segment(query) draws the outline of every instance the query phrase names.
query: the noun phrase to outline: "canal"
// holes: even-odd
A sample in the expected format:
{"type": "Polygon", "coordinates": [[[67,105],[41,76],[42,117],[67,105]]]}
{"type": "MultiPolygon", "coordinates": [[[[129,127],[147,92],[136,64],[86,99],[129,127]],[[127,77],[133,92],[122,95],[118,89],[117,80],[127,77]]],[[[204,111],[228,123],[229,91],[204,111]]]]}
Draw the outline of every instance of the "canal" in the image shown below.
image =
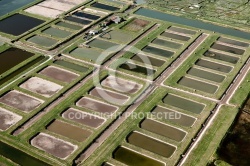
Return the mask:
{"type": "Polygon", "coordinates": [[[29,166],[27,165],[34,166],[48,166],[50,165],[46,163],[27,154],[22,151],[19,150],[9,145],[4,143],[5,142],[0,141],[0,155],[4,156],[5,157],[22,166],[29,166]]]}
{"type": "Polygon", "coordinates": [[[237,37],[245,39],[250,40],[250,33],[245,32],[231,28],[228,28],[212,24],[203,22],[198,20],[194,20],[178,16],[176,16],[161,12],[149,9],[143,8],[141,8],[135,12],[135,14],[147,17],[161,20],[171,22],[188,26],[200,29],[203,29],[216,32],[223,34],[237,37]]]}
{"type": "Polygon", "coordinates": [[[0,0],[0,4],[1,8],[0,13],[0,17],[17,9],[27,5],[30,3],[37,1],[38,0],[0,0]]]}

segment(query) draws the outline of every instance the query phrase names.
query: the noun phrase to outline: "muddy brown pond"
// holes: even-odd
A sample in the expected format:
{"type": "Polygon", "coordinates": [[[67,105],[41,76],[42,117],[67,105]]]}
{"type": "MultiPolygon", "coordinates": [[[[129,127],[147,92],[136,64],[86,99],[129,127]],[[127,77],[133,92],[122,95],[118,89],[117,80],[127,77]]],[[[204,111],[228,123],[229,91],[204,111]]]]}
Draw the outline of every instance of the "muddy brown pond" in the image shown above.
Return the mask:
{"type": "Polygon", "coordinates": [[[5,52],[0,53],[0,74],[1,74],[7,71],[24,61],[33,56],[35,54],[16,48],[10,48],[4,51],[5,52]]]}
{"type": "Polygon", "coordinates": [[[148,150],[152,152],[168,158],[173,154],[176,149],[177,148],[173,146],[156,139],[153,138],[145,135],[138,132],[133,132],[128,136],[127,140],[129,143],[142,148],[148,150]]]}
{"type": "Polygon", "coordinates": [[[167,137],[178,142],[180,142],[185,138],[186,134],[187,133],[179,129],[154,120],[150,119],[145,119],[141,124],[141,128],[157,134],[161,135],[165,137],[167,137]]]}
{"type": "Polygon", "coordinates": [[[51,154],[56,157],[63,159],[65,159],[77,149],[77,146],[70,143],[54,137],[44,133],[39,133],[38,135],[34,137],[31,141],[31,145],[48,153],[51,154]]]}
{"type": "Polygon", "coordinates": [[[114,103],[118,105],[121,105],[125,103],[129,98],[129,97],[115,92],[106,90],[101,88],[97,88],[97,87],[95,88],[89,92],[89,94],[99,98],[102,99],[106,100],[105,101],[114,103]]]}
{"type": "Polygon", "coordinates": [[[116,111],[117,109],[117,107],[101,102],[100,101],[85,97],[81,98],[76,104],[77,106],[82,107],[93,110],[94,111],[102,113],[112,113],[116,111]]]}
{"type": "Polygon", "coordinates": [[[71,108],[70,108],[62,114],[62,117],[78,123],[85,125],[90,127],[97,128],[102,125],[105,121],[105,120],[96,116],[88,114],[82,111],[71,108]]]}
{"type": "Polygon", "coordinates": [[[55,133],[66,137],[77,141],[80,142],[85,141],[92,133],[92,132],[80,128],[66,123],[58,120],[55,120],[54,122],[47,127],[47,131],[48,130],[55,133]]]}
{"type": "Polygon", "coordinates": [[[14,90],[9,92],[0,98],[0,103],[2,103],[15,108],[22,111],[26,112],[30,112],[37,108],[37,107],[43,103],[43,101],[37,99],[19,92],[14,90]]]}
{"type": "Polygon", "coordinates": [[[48,67],[44,69],[39,73],[42,74],[53,79],[64,82],[69,83],[70,83],[76,79],[79,75],[76,74],[72,72],[68,71],[64,69],[59,68],[52,66],[48,66],[48,67]]]}

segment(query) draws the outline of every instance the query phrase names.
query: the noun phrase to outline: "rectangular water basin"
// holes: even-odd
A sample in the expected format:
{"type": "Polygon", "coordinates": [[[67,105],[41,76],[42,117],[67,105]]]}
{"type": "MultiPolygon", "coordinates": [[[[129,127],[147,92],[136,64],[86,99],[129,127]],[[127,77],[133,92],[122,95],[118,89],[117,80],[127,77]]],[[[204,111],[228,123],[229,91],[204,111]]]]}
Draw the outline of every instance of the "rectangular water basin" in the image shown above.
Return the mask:
{"type": "Polygon", "coordinates": [[[118,44],[111,42],[99,39],[95,39],[91,41],[88,43],[89,46],[99,48],[105,50],[118,45],[118,44]]]}
{"type": "Polygon", "coordinates": [[[205,79],[219,83],[221,83],[225,78],[226,77],[218,74],[213,73],[203,70],[196,68],[191,68],[187,73],[193,76],[194,76],[205,79]]]}
{"type": "Polygon", "coordinates": [[[163,32],[161,35],[165,37],[171,38],[174,39],[184,41],[186,41],[190,40],[190,37],[184,36],[178,34],[174,34],[169,32],[163,32]]]}
{"type": "Polygon", "coordinates": [[[151,65],[158,67],[160,67],[167,61],[165,61],[155,58],[152,57],[139,54],[139,55],[137,54],[135,55],[130,59],[133,60],[146,64],[151,65]]]}
{"type": "Polygon", "coordinates": [[[16,14],[1,20],[0,21],[0,31],[2,32],[16,36],[18,36],[40,25],[44,23],[45,21],[32,17],[21,14],[16,14]]]}
{"type": "MultiPolygon", "coordinates": [[[[186,134],[187,133],[183,131],[171,126],[151,119],[145,119],[140,125],[142,129],[144,129],[159,135],[169,138],[178,142],[180,142],[185,138],[186,134]]],[[[172,148],[171,153],[168,154],[168,157],[170,157],[175,150],[175,148],[172,148]]]]}
{"type": "Polygon", "coordinates": [[[79,30],[83,28],[83,27],[76,25],[68,23],[61,21],[57,23],[54,25],[58,26],[70,29],[75,30],[79,30]]]}
{"type": "Polygon", "coordinates": [[[202,112],[205,107],[205,105],[200,103],[189,100],[188,99],[177,96],[170,94],[168,94],[163,100],[164,103],[171,106],[182,109],[183,110],[184,110],[198,114],[200,114],[202,112]]]}
{"type": "Polygon", "coordinates": [[[156,44],[162,46],[171,48],[176,49],[177,49],[183,46],[182,44],[177,43],[161,39],[157,38],[151,43],[156,44]]]}
{"type": "Polygon", "coordinates": [[[119,8],[112,6],[104,4],[97,2],[93,4],[90,6],[97,8],[104,9],[105,10],[114,11],[119,10],[119,8]]]}
{"type": "Polygon", "coordinates": [[[69,157],[77,148],[77,146],[63,140],[49,135],[44,133],[39,133],[38,135],[34,137],[31,141],[31,145],[43,151],[61,159],[65,159],[69,157]]]}
{"type": "Polygon", "coordinates": [[[87,18],[87,19],[96,20],[100,18],[100,16],[98,16],[91,14],[86,13],[78,11],[72,14],[78,17],[87,18]]]}
{"type": "Polygon", "coordinates": [[[50,47],[54,45],[58,42],[58,40],[42,36],[36,35],[35,36],[31,36],[33,37],[27,39],[27,41],[35,44],[38,45],[45,47],[50,47]]]}
{"type": "Polygon", "coordinates": [[[240,58],[231,56],[224,54],[212,51],[208,51],[203,55],[209,58],[215,59],[230,63],[235,64],[239,61],[240,58]]]}
{"type": "Polygon", "coordinates": [[[218,41],[226,43],[233,45],[239,46],[242,47],[249,47],[249,44],[244,42],[239,41],[232,39],[221,37],[218,39],[218,41]]]}
{"type": "Polygon", "coordinates": [[[77,23],[81,24],[86,25],[90,24],[92,21],[86,20],[71,16],[68,16],[63,19],[65,20],[77,23]]]}
{"type": "Polygon", "coordinates": [[[0,53],[0,74],[2,74],[7,71],[19,64],[33,56],[35,54],[16,48],[10,48],[4,51],[5,52],[0,53]]]}
{"type": "Polygon", "coordinates": [[[224,45],[216,43],[214,44],[213,44],[211,48],[227,52],[239,55],[243,55],[245,52],[246,51],[238,48],[236,48],[229,46],[224,45]]]}
{"type": "Polygon", "coordinates": [[[230,73],[228,72],[232,71],[233,67],[221,64],[206,60],[201,59],[197,61],[196,64],[196,65],[206,68],[214,70],[225,73],[230,73]]]}
{"type": "Polygon", "coordinates": [[[191,78],[185,77],[183,77],[178,83],[181,85],[197,90],[199,90],[207,93],[214,94],[217,90],[218,88],[219,87],[208,83],[196,80],[191,78]]]}
{"type": "Polygon", "coordinates": [[[65,38],[70,36],[71,34],[72,36],[72,32],[67,31],[56,28],[55,28],[52,27],[48,28],[41,32],[43,33],[53,37],[60,38],[65,38]]]}
{"type": "Polygon", "coordinates": [[[53,63],[55,64],[69,69],[74,70],[78,72],[84,73],[88,71],[89,69],[86,67],[80,66],[80,65],[69,62],[62,60],[57,60],[53,63]]]}
{"type": "Polygon", "coordinates": [[[87,113],[76,109],[70,108],[62,114],[62,117],[71,121],[73,121],[90,127],[97,128],[101,126],[105,121],[105,120],[101,118],[87,113]]]}
{"type": "Polygon", "coordinates": [[[144,67],[134,64],[127,62],[119,66],[119,68],[123,69],[137,73],[138,73],[149,76],[154,74],[156,71],[153,69],[148,68],[144,67]]]}
{"type": "Polygon", "coordinates": [[[152,114],[156,115],[157,117],[157,114],[161,114],[159,115],[162,116],[162,120],[164,120],[172,122],[177,124],[180,125],[188,127],[190,127],[195,123],[196,119],[190,116],[183,114],[179,112],[168,109],[163,107],[158,106],[156,107],[152,110],[152,114]],[[179,118],[174,118],[177,117],[179,118]]]}
{"type": "Polygon", "coordinates": [[[156,139],[153,138],[137,132],[131,132],[127,139],[128,143],[129,143],[144,149],[157,154],[163,156],[167,158],[171,157],[174,152],[175,152],[176,148],[176,147],[173,146],[165,143],[156,139]]]}
{"type": "Polygon", "coordinates": [[[58,120],[55,120],[54,122],[50,124],[47,128],[47,130],[55,133],[66,137],[77,141],[80,142],[82,142],[86,140],[86,139],[93,133],[89,131],[72,125],[66,123],[58,120]]]}
{"type": "Polygon", "coordinates": [[[153,54],[157,55],[162,57],[169,58],[174,55],[174,52],[158,48],[151,46],[146,46],[146,47],[142,49],[142,51],[153,54]]]}
{"type": "Polygon", "coordinates": [[[134,166],[166,166],[165,164],[152,158],[150,158],[138,152],[133,151],[127,148],[120,146],[113,152],[113,158],[127,165],[134,166]]]}
{"type": "Polygon", "coordinates": [[[99,63],[98,58],[102,53],[101,51],[90,48],[77,48],[73,50],[70,52],[70,56],[71,55],[78,58],[83,59],[85,59],[93,61],[94,63],[98,63],[98,61],[99,63]]]}
{"type": "Polygon", "coordinates": [[[196,31],[195,31],[188,29],[181,28],[179,27],[171,26],[169,29],[169,30],[174,31],[180,33],[189,34],[187,35],[192,35],[196,34],[196,31]]]}

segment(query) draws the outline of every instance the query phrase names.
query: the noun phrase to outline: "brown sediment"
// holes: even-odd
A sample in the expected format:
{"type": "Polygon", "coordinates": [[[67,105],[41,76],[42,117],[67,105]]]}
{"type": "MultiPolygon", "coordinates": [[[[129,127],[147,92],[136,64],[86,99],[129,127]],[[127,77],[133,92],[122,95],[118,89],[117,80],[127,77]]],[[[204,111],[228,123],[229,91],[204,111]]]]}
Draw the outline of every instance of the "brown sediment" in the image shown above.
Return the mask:
{"type": "Polygon", "coordinates": [[[45,97],[50,97],[54,95],[56,93],[64,87],[57,84],[40,78],[36,77],[33,77],[31,78],[21,85],[19,86],[22,88],[26,89],[30,91],[41,95],[45,97]]]}
{"type": "Polygon", "coordinates": [[[157,134],[167,137],[176,141],[181,142],[184,138],[186,136],[186,132],[185,132],[181,130],[165,124],[154,120],[149,119],[145,119],[141,124],[141,128],[157,134]]]}
{"type": "Polygon", "coordinates": [[[22,117],[5,109],[1,108],[0,109],[0,132],[1,130],[3,131],[7,130],[9,128],[14,125],[19,121],[23,118],[22,117]]]}
{"type": "Polygon", "coordinates": [[[68,70],[61,69],[57,67],[51,66],[50,66],[46,68],[39,73],[54,79],[60,81],[68,83],[70,83],[76,79],[79,75],[76,74],[72,72],[66,71],[68,70]]]}
{"type": "Polygon", "coordinates": [[[118,78],[111,76],[107,77],[106,79],[101,82],[101,85],[108,87],[120,92],[127,93],[132,94],[130,93],[135,93],[141,89],[141,85],[131,81],[126,80],[121,78],[118,78]]]}
{"type": "Polygon", "coordinates": [[[43,103],[43,101],[24,94],[14,90],[9,92],[0,98],[0,102],[25,112],[30,112],[37,108],[39,105],[43,103]]]}
{"type": "Polygon", "coordinates": [[[97,128],[102,125],[105,121],[105,120],[96,116],[88,114],[82,111],[77,110],[72,108],[70,108],[62,114],[62,117],[76,122],[85,125],[95,128],[97,128]]]}
{"type": "Polygon", "coordinates": [[[125,28],[127,30],[136,32],[139,31],[148,25],[150,22],[145,20],[140,19],[136,19],[134,20],[123,28],[125,28]]]}
{"type": "Polygon", "coordinates": [[[119,105],[124,104],[129,98],[129,97],[118,93],[103,89],[104,88],[95,88],[89,92],[89,94],[102,99],[106,100],[108,102],[112,103],[114,102],[119,105]]]}
{"type": "Polygon", "coordinates": [[[176,149],[177,148],[171,145],[156,139],[145,135],[135,131],[136,132],[132,132],[128,137],[128,141],[129,143],[142,148],[148,150],[152,152],[168,158],[172,156],[176,149]]]}
{"type": "Polygon", "coordinates": [[[55,120],[54,122],[47,127],[47,131],[48,130],[55,133],[69,138],[77,141],[82,142],[86,140],[92,133],[92,132],[78,127],[74,126],[58,120],[55,120]]]}
{"type": "Polygon", "coordinates": [[[114,106],[106,104],[96,100],[90,98],[84,97],[80,99],[76,104],[77,106],[87,108],[97,112],[104,113],[111,113],[115,112],[118,108],[114,106]]]}
{"type": "Polygon", "coordinates": [[[65,159],[74,152],[77,148],[77,146],[70,143],[54,137],[44,133],[39,133],[38,135],[31,140],[31,145],[48,153],[51,154],[56,157],[63,159],[65,159]]]}

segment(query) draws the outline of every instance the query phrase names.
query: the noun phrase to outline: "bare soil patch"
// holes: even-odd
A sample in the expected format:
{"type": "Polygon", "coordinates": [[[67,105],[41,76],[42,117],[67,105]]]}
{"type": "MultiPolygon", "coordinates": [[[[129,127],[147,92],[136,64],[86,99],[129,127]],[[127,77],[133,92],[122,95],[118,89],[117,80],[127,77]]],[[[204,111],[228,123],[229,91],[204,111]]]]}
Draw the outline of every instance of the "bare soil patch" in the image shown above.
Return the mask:
{"type": "Polygon", "coordinates": [[[131,93],[135,93],[141,89],[141,85],[131,81],[126,80],[121,78],[117,78],[112,76],[107,77],[105,80],[104,79],[101,83],[102,86],[105,86],[120,92],[131,94],[131,93]]]}
{"type": "Polygon", "coordinates": [[[57,93],[57,92],[63,88],[64,87],[57,84],[40,78],[36,77],[32,77],[20,86],[20,87],[30,91],[41,95],[45,97],[50,97],[57,93]]]}
{"type": "Polygon", "coordinates": [[[77,148],[77,146],[70,143],[54,137],[44,133],[41,133],[35,137],[31,140],[31,145],[48,153],[51,154],[56,157],[63,159],[65,159],[74,152],[77,148]]]}
{"type": "Polygon", "coordinates": [[[118,108],[114,106],[106,104],[96,100],[90,98],[84,97],[80,99],[76,104],[77,106],[86,108],[97,112],[104,113],[111,113],[115,112],[118,108]]]}
{"type": "Polygon", "coordinates": [[[22,117],[5,109],[1,108],[0,109],[0,131],[4,131],[8,129],[12,126],[16,124],[16,123],[22,119],[22,117]]]}
{"type": "Polygon", "coordinates": [[[27,9],[24,11],[34,14],[44,16],[44,17],[55,18],[57,17],[64,12],[65,12],[71,9],[77,5],[78,5],[81,3],[85,2],[85,0],[76,0],[72,1],[62,0],[44,0],[46,1],[42,1],[42,2],[27,9]]]}
{"type": "Polygon", "coordinates": [[[141,30],[149,24],[151,22],[144,20],[140,19],[136,19],[134,20],[123,28],[126,29],[126,30],[136,32],[141,30]]]}
{"type": "Polygon", "coordinates": [[[75,122],[85,125],[95,128],[97,128],[101,126],[105,121],[105,120],[99,117],[85,113],[85,112],[71,108],[70,108],[62,114],[62,117],[66,119],[68,119],[75,122]]]}
{"type": "Polygon", "coordinates": [[[9,92],[0,98],[0,102],[7,105],[22,111],[26,112],[30,112],[37,108],[40,104],[41,105],[44,101],[41,100],[24,94],[17,91],[11,91],[9,92]]]}
{"type": "Polygon", "coordinates": [[[102,99],[109,102],[116,103],[117,105],[121,105],[125,103],[127,100],[128,102],[129,97],[118,93],[107,90],[102,88],[97,88],[97,87],[95,88],[89,92],[89,94],[102,99]]]}
{"type": "Polygon", "coordinates": [[[54,122],[47,127],[47,131],[48,130],[55,133],[69,138],[77,141],[82,142],[86,140],[92,133],[92,132],[78,127],[74,126],[58,120],[55,120],[54,122]]]}
{"type": "Polygon", "coordinates": [[[70,83],[76,79],[79,75],[78,75],[74,73],[57,67],[51,66],[50,66],[46,68],[39,73],[54,79],[60,81],[68,83],[70,83]]]}

